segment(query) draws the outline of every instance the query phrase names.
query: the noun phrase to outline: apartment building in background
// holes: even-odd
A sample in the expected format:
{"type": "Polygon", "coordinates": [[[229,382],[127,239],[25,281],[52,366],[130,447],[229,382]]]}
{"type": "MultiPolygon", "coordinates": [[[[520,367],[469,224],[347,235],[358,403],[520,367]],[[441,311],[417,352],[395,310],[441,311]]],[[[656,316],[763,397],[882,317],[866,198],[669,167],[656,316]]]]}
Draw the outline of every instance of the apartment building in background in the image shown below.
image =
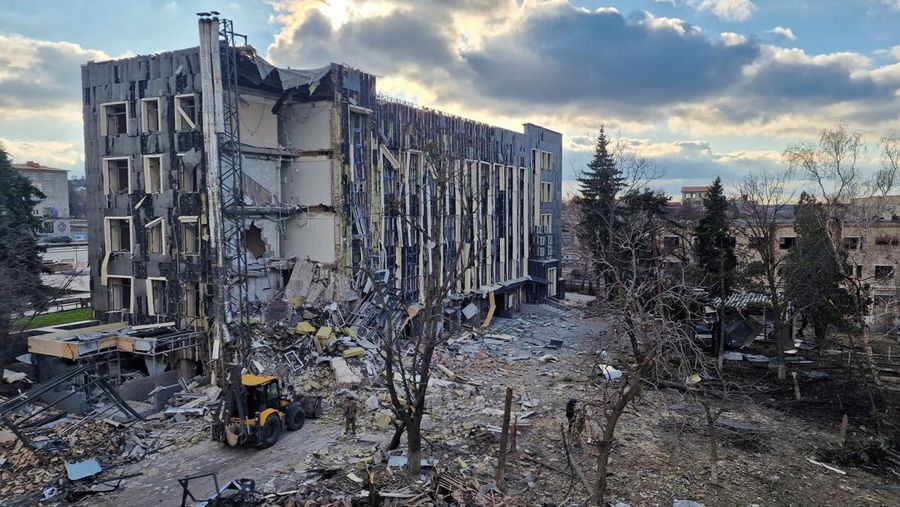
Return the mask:
{"type": "Polygon", "coordinates": [[[394,286],[403,301],[419,301],[425,277],[450,271],[461,251],[472,252],[474,261],[454,288],[455,297],[485,305],[490,293],[499,310],[516,309],[522,302],[562,296],[560,257],[562,134],[529,123],[514,131],[420,107],[378,94],[375,76],[337,63],[311,70],[277,68],[263,59],[249,46],[218,46],[218,19],[200,20],[200,47],[83,65],[82,71],[89,238],[93,308],[102,320],[142,324],[173,321],[184,327],[206,328],[213,311],[218,271],[244,264],[248,305],[260,319],[271,302],[291,298],[353,302],[365,290],[367,272],[394,286]],[[233,114],[222,106],[217,54],[220,49],[233,57],[238,99],[233,114]],[[430,198],[442,181],[450,185],[444,216],[438,216],[430,198]],[[429,240],[420,232],[438,219],[444,223],[443,243],[429,240]],[[238,162],[241,169],[239,184],[226,188],[219,181],[238,162]],[[240,237],[241,259],[226,258],[226,245],[240,237]],[[232,140],[222,140],[222,118],[236,127],[232,140]],[[229,195],[239,200],[237,208],[224,209],[229,195]],[[222,165],[224,146],[233,157],[222,165]],[[226,220],[224,238],[216,222],[226,220]],[[234,223],[242,224],[240,231],[227,230],[234,223]]]}
{"type": "Polygon", "coordinates": [[[42,221],[42,234],[52,236],[67,235],[71,232],[68,218],[70,217],[69,205],[68,170],[49,167],[33,161],[17,164],[13,164],[12,167],[30,179],[33,185],[46,196],[34,207],[34,215],[40,217],[42,221]]]}

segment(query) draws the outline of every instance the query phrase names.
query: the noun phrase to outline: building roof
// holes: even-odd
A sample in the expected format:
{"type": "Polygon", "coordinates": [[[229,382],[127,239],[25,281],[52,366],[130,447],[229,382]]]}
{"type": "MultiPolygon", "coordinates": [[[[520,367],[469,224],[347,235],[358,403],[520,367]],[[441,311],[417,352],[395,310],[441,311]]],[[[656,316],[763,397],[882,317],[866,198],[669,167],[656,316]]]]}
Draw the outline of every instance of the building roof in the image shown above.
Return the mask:
{"type": "Polygon", "coordinates": [[[681,187],[681,193],[688,192],[708,192],[710,187],[706,186],[685,186],[681,187]]]}
{"type": "Polygon", "coordinates": [[[17,170],[24,171],[44,171],[69,172],[68,170],[44,166],[38,163],[32,161],[28,161],[23,164],[12,164],[12,167],[17,170]]]}

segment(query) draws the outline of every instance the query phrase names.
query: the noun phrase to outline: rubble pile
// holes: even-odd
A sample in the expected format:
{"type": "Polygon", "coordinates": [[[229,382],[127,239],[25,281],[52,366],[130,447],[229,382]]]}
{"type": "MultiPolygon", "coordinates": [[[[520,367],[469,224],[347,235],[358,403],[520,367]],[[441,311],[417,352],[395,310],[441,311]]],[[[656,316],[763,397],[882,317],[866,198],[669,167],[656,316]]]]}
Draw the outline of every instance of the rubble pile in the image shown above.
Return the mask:
{"type": "Polygon", "coordinates": [[[40,440],[36,439],[33,445],[38,448],[38,453],[32,450],[17,438],[0,444],[0,486],[0,498],[7,498],[40,492],[47,487],[58,483],[66,475],[65,464],[79,462],[88,458],[101,457],[115,461],[125,442],[124,432],[109,424],[86,418],[67,417],[56,421],[42,436],[40,440]]]}

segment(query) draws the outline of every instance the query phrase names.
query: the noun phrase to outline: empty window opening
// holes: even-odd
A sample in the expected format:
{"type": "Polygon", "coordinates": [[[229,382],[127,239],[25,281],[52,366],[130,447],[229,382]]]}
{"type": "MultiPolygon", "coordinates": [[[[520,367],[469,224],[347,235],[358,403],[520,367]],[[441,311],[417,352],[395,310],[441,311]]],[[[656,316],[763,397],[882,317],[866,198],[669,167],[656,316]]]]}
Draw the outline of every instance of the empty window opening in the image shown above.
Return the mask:
{"type": "Polygon", "coordinates": [[[843,242],[845,249],[850,250],[859,250],[861,242],[861,237],[843,237],[843,242]]]}
{"type": "Polygon", "coordinates": [[[179,190],[183,192],[194,192],[198,191],[196,171],[196,167],[183,161],[183,155],[178,155],[178,176],[179,190]]]}
{"type": "Polygon", "coordinates": [[[262,230],[254,224],[250,226],[250,228],[246,229],[244,239],[245,247],[256,259],[263,257],[266,251],[266,246],[262,236],[262,230]]]}
{"type": "Polygon", "coordinates": [[[793,247],[796,241],[796,237],[779,237],[778,239],[779,243],[779,247],[781,250],[785,250],[789,249],[793,247]]]}
{"type": "Polygon", "coordinates": [[[876,279],[883,280],[892,279],[894,276],[894,266],[888,265],[874,265],[874,275],[876,279]]]}
{"type": "Polygon", "coordinates": [[[552,154],[548,152],[542,152],[542,169],[548,171],[552,171],[552,154]]]}
{"type": "Polygon", "coordinates": [[[164,279],[149,279],[150,289],[150,296],[148,299],[149,306],[147,312],[151,315],[164,315],[169,313],[167,305],[168,300],[167,295],[167,281],[164,279]]]}
{"type": "Polygon", "coordinates": [[[863,266],[861,265],[855,265],[854,268],[854,274],[857,279],[862,278],[863,274],[863,266]]]}
{"type": "Polygon", "coordinates": [[[201,316],[200,292],[198,283],[185,283],[183,286],[183,313],[186,318],[196,318],[201,316]]]}
{"type": "Polygon", "coordinates": [[[120,277],[108,276],[109,296],[109,311],[122,311],[131,312],[132,288],[132,281],[130,277],[120,277]]]}
{"type": "Polygon", "coordinates": [[[153,98],[151,99],[142,99],[141,104],[141,110],[142,132],[147,133],[160,132],[161,118],[160,102],[159,98],[153,98]]]}
{"type": "Polygon", "coordinates": [[[116,158],[114,159],[104,159],[104,172],[103,170],[105,194],[127,193],[131,193],[130,176],[130,158],[116,158]]]}
{"type": "Polygon", "coordinates": [[[175,107],[176,111],[175,118],[175,128],[179,131],[186,131],[196,129],[196,118],[195,95],[179,95],[175,97],[175,107]]]}
{"type": "Polygon", "coordinates": [[[897,237],[893,236],[880,236],[875,238],[875,244],[881,246],[895,246],[900,245],[900,241],[897,237]]]}
{"type": "Polygon", "coordinates": [[[101,104],[100,120],[101,126],[101,135],[115,135],[128,133],[128,116],[129,110],[128,103],[124,102],[101,104]]]}
{"type": "Polygon", "coordinates": [[[161,217],[150,222],[145,226],[147,230],[148,252],[151,253],[161,254],[165,252],[165,232],[164,219],[161,217]]]}
{"type": "Polygon", "coordinates": [[[107,248],[112,252],[131,252],[131,218],[106,218],[106,224],[107,248]]]}
{"type": "Polygon", "coordinates": [[[145,190],[148,193],[160,193],[162,190],[161,156],[146,156],[144,160],[145,190]]]}
{"type": "Polygon", "coordinates": [[[199,254],[199,242],[198,217],[179,217],[180,225],[180,253],[187,255],[195,255],[199,254]]]}

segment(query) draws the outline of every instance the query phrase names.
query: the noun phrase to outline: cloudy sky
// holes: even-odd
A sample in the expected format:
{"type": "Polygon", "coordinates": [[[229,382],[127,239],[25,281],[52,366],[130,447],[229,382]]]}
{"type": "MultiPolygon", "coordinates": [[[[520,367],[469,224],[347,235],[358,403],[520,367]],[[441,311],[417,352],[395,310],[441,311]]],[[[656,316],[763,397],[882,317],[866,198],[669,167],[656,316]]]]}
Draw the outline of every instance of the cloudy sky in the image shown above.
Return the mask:
{"type": "MultiPolygon", "coordinates": [[[[685,184],[705,184],[718,174],[732,184],[749,170],[779,167],[783,148],[793,142],[814,138],[820,129],[842,122],[863,132],[872,145],[866,164],[877,166],[876,139],[900,132],[900,0],[245,0],[217,6],[269,61],[297,68],[318,66],[331,61],[346,63],[378,75],[381,92],[428,106],[514,129],[529,121],[564,133],[566,179],[570,181],[587,160],[598,128],[602,123],[645,156],[653,158],[666,175],[659,185],[672,193],[685,184]]],[[[31,160],[83,173],[79,65],[84,62],[193,46],[197,40],[195,11],[209,9],[210,1],[88,0],[22,2],[0,1],[0,140],[18,161],[31,160]]]]}

